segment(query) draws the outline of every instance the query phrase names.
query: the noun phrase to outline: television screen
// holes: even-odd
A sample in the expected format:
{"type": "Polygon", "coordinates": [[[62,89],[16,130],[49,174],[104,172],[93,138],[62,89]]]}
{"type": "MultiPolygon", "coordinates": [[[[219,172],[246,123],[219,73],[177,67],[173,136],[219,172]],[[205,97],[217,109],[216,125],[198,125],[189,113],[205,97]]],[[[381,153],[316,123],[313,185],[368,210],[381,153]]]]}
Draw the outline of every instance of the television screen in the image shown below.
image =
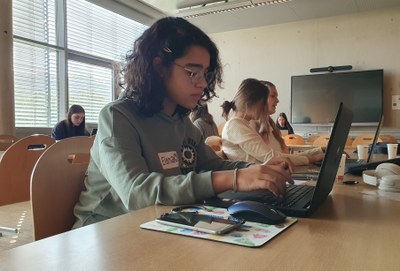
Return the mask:
{"type": "Polygon", "coordinates": [[[342,102],[352,109],[354,114],[353,123],[355,125],[378,123],[383,110],[383,70],[370,70],[366,71],[342,72],[337,73],[315,74],[310,75],[292,76],[291,81],[291,120],[293,124],[333,124],[340,102],[342,102]]]}

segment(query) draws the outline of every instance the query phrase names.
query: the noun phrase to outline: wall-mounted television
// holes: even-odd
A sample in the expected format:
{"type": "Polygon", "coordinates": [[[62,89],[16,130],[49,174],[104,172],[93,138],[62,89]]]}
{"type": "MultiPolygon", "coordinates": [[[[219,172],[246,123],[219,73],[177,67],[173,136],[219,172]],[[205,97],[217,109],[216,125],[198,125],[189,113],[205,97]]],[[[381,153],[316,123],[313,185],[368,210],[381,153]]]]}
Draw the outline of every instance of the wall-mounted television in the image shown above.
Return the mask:
{"type": "Polygon", "coordinates": [[[352,109],[354,114],[353,121],[353,125],[374,125],[378,123],[383,109],[383,69],[378,70],[373,70],[329,73],[292,76],[291,81],[291,123],[296,124],[320,125],[333,124],[340,102],[342,102],[352,109]]]}

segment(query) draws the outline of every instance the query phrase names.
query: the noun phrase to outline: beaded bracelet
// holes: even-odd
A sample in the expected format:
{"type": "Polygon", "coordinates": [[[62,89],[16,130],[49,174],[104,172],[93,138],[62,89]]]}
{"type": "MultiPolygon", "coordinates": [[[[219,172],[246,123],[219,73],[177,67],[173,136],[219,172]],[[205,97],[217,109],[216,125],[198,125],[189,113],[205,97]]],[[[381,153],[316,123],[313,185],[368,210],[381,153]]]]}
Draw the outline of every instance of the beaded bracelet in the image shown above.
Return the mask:
{"type": "Polygon", "coordinates": [[[233,192],[237,192],[238,187],[237,186],[237,174],[238,168],[235,168],[233,172],[233,192]]]}

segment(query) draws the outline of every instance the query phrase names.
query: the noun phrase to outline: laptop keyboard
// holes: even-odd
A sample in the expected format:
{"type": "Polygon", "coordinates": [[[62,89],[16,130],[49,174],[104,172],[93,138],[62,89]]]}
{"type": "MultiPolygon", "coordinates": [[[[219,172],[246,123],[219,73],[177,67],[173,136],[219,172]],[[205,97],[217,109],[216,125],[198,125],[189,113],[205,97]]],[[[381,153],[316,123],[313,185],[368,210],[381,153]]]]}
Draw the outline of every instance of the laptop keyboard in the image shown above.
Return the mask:
{"type": "Polygon", "coordinates": [[[285,198],[278,198],[271,193],[272,194],[265,194],[260,200],[262,203],[270,205],[275,207],[279,206],[280,207],[290,207],[294,205],[298,201],[306,195],[306,194],[311,192],[314,188],[313,186],[297,185],[289,185],[287,188],[286,194],[285,198]]]}

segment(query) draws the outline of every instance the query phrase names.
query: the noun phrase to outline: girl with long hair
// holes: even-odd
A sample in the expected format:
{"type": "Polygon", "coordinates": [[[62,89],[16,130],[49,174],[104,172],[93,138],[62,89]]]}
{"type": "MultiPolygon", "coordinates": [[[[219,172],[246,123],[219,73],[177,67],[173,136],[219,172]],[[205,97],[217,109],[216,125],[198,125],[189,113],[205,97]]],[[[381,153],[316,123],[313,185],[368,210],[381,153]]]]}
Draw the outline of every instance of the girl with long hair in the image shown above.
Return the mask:
{"type": "Polygon", "coordinates": [[[231,160],[242,160],[250,162],[261,163],[277,157],[288,157],[294,165],[306,165],[323,159],[323,153],[320,149],[310,152],[306,152],[295,155],[288,154],[288,148],[285,144],[280,133],[270,115],[275,109],[278,101],[276,89],[268,82],[250,78],[245,80],[240,84],[239,88],[232,101],[226,101],[222,104],[223,112],[223,116],[227,121],[224,126],[222,133],[222,149],[226,156],[231,160]]]}
{"type": "Polygon", "coordinates": [[[83,107],[79,105],[74,104],[68,110],[66,119],[61,121],[55,125],[51,133],[51,137],[56,140],[61,140],[65,138],[77,136],[88,136],[90,135],[86,127],[85,120],[85,111],[83,107]]]}
{"type": "Polygon", "coordinates": [[[190,115],[191,120],[195,126],[199,129],[205,140],[207,137],[214,136],[218,136],[218,128],[215,123],[212,115],[209,113],[207,104],[203,105],[199,105],[190,115]]]}
{"type": "Polygon", "coordinates": [[[100,221],[135,210],[156,204],[173,205],[197,203],[227,190],[244,191],[267,189],[280,197],[284,196],[287,182],[293,183],[291,176],[292,165],[288,159],[278,158],[266,163],[252,165],[243,161],[228,161],[218,157],[212,149],[205,144],[200,132],[191,122],[187,114],[201,102],[205,102],[215,96],[215,86],[221,83],[222,70],[217,47],[205,33],[184,19],[168,17],[156,21],[134,44],[133,51],[127,55],[124,75],[126,96],[107,105],[100,111],[97,134],[92,148],[84,189],[74,210],[77,219],[74,228],[100,221]]]}

